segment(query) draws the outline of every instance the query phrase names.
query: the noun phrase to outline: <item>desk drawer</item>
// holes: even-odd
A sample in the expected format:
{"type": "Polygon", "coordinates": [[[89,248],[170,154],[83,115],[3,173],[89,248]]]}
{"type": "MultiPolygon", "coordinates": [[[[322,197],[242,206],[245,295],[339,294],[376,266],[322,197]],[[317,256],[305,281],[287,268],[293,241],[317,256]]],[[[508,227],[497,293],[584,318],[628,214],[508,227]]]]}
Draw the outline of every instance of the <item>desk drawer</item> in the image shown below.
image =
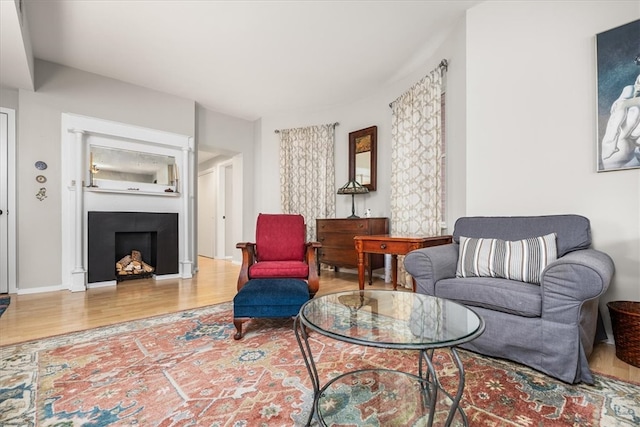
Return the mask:
{"type": "Polygon", "coordinates": [[[439,236],[420,239],[387,238],[374,236],[370,237],[363,236],[361,242],[364,253],[380,253],[404,255],[411,251],[422,248],[447,244],[451,243],[451,236],[448,235],[444,236],[439,236]]]}
{"type": "Polygon", "coordinates": [[[368,230],[369,228],[369,219],[349,219],[351,220],[322,221],[318,221],[318,226],[317,232],[321,233],[325,231],[338,232],[353,232],[355,236],[355,234],[369,234],[368,230]]]}
{"type": "Polygon", "coordinates": [[[318,241],[324,246],[340,246],[348,249],[355,250],[354,235],[350,234],[328,233],[318,233],[318,241]]]}
{"type": "Polygon", "coordinates": [[[363,252],[370,253],[382,253],[401,254],[399,255],[405,254],[412,250],[420,248],[420,245],[416,244],[412,245],[404,242],[397,242],[370,240],[366,240],[368,241],[363,241],[363,252]]]}

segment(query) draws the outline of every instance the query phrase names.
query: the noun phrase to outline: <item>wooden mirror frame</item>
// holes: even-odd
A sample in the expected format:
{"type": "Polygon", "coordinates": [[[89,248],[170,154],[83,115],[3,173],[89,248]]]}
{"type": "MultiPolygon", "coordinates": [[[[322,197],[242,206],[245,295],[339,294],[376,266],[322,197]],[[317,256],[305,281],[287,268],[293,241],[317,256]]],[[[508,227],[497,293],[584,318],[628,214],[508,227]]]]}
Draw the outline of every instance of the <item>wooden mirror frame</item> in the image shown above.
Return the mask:
{"type": "Polygon", "coordinates": [[[349,133],[349,181],[356,181],[356,146],[359,139],[369,136],[371,141],[370,176],[370,183],[366,184],[360,183],[371,191],[376,191],[377,181],[377,126],[373,126],[349,133]]]}

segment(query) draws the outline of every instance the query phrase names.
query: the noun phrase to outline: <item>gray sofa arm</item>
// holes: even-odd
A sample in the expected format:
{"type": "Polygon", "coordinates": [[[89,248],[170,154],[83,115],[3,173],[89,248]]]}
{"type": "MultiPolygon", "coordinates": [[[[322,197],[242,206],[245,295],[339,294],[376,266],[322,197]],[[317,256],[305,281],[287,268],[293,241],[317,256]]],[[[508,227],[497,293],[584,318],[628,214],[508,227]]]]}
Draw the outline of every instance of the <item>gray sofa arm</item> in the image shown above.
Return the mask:
{"type": "Polygon", "coordinates": [[[435,290],[434,286],[436,282],[442,279],[455,277],[458,255],[458,243],[449,244],[425,248],[412,251],[407,254],[404,259],[404,265],[406,270],[416,281],[416,292],[431,295],[435,295],[435,290]]]}
{"type": "Polygon", "coordinates": [[[569,253],[547,266],[542,275],[541,285],[543,306],[542,307],[542,317],[551,318],[560,322],[575,322],[575,311],[573,315],[571,308],[598,297],[606,291],[609,285],[615,269],[612,259],[605,253],[592,249],[587,249],[569,253]]]}

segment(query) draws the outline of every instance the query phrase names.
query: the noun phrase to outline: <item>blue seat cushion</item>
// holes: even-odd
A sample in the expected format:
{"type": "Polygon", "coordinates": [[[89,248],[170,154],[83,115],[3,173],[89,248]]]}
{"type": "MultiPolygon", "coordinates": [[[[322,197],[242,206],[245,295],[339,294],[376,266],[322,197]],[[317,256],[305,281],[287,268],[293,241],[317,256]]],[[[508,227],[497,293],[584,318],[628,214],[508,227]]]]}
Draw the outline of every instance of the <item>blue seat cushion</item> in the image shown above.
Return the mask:
{"type": "Polygon", "coordinates": [[[297,315],[302,305],[309,300],[310,296],[307,283],[303,280],[295,279],[251,279],[243,286],[233,299],[234,311],[234,318],[268,318],[291,317],[297,315]]]}

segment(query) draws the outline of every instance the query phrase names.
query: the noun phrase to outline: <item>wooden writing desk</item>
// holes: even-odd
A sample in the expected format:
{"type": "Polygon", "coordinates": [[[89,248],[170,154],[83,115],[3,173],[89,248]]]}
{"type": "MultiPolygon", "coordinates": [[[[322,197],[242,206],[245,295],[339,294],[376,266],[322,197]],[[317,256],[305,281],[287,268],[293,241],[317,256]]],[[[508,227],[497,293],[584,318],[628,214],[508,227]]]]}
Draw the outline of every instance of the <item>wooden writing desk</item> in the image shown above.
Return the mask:
{"type": "MultiPolygon", "coordinates": [[[[452,236],[450,235],[431,237],[426,237],[394,236],[386,234],[382,235],[355,236],[354,239],[356,251],[358,255],[358,267],[359,289],[364,290],[364,278],[365,270],[364,253],[392,254],[392,275],[393,289],[396,290],[397,286],[397,255],[404,255],[413,250],[428,247],[448,244],[452,242],[452,236]]],[[[370,275],[369,280],[369,285],[373,283],[370,275]]],[[[415,281],[413,281],[413,290],[415,293],[415,281]]]]}

